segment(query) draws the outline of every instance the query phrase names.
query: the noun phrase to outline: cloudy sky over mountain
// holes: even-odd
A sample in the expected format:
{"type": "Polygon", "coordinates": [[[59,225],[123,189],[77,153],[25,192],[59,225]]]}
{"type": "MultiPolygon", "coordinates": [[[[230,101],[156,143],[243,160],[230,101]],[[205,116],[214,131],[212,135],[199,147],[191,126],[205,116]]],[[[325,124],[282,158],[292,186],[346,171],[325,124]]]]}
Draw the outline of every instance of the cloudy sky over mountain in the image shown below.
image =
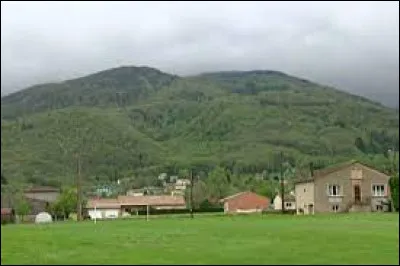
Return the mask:
{"type": "Polygon", "coordinates": [[[1,91],[2,95],[33,84],[63,80],[122,65],[147,65],[170,73],[186,75],[223,70],[248,70],[259,69],[278,70],[359,94],[382,99],[386,97],[391,104],[398,104],[399,86],[399,2],[230,2],[54,2],[1,2],[1,91]]]}

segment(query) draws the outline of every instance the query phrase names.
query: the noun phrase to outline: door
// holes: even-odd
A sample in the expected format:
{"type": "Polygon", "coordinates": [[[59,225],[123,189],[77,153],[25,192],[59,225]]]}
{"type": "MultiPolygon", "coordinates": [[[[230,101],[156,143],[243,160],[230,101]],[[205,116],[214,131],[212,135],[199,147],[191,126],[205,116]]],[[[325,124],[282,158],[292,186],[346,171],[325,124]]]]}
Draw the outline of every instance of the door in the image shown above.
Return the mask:
{"type": "Polygon", "coordinates": [[[358,185],[354,185],[354,199],[355,203],[359,203],[361,200],[361,195],[360,186],[358,185]]]}
{"type": "Polygon", "coordinates": [[[314,214],[314,204],[309,204],[308,207],[308,213],[310,214],[314,214]]]}

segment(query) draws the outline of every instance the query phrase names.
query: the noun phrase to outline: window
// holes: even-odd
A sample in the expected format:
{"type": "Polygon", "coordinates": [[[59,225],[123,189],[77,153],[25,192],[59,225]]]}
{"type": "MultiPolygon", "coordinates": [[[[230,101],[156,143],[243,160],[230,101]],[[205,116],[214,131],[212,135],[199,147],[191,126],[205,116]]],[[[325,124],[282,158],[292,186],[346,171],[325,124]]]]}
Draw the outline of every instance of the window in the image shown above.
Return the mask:
{"type": "Polygon", "coordinates": [[[287,202],[286,205],[286,207],[291,207],[291,203],[289,202],[287,202]]]}
{"type": "Polygon", "coordinates": [[[306,189],[304,187],[304,192],[306,192],[306,189]]]}
{"type": "Polygon", "coordinates": [[[340,186],[338,185],[328,185],[328,196],[339,196],[340,194],[340,186]]]}
{"type": "Polygon", "coordinates": [[[383,210],[383,206],[381,205],[376,205],[376,210],[378,211],[382,211],[383,210]]]}
{"type": "Polygon", "coordinates": [[[383,185],[373,185],[372,188],[372,192],[373,196],[384,196],[385,194],[385,186],[383,185]]]}
{"type": "Polygon", "coordinates": [[[333,205],[332,208],[333,213],[334,212],[338,212],[339,208],[339,205],[333,205]]]}

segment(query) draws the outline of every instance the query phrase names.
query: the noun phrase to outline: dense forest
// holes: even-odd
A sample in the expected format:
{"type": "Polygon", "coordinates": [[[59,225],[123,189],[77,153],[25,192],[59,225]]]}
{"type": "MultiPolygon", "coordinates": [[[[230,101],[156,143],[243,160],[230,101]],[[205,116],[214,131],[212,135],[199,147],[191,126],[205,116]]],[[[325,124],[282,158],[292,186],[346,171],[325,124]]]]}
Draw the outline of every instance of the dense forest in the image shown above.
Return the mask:
{"type": "Polygon", "coordinates": [[[369,100],[276,71],[218,72],[189,77],[179,77],[146,67],[122,67],[59,83],[37,85],[4,97],[1,102],[2,128],[1,140],[2,172],[9,182],[55,185],[73,184],[75,179],[77,154],[81,158],[82,176],[87,184],[113,182],[119,179],[136,180],[140,185],[156,183],[159,173],[177,174],[184,169],[191,169],[204,179],[213,171],[224,173],[229,182],[235,182],[236,191],[246,182],[260,176],[262,180],[276,180],[282,162],[281,153],[287,169],[294,169],[289,179],[305,172],[311,161],[318,168],[354,159],[370,164],[383,171],[391,171],[393,163],[393,150],[399,150],[399,112],[369,100]]]}

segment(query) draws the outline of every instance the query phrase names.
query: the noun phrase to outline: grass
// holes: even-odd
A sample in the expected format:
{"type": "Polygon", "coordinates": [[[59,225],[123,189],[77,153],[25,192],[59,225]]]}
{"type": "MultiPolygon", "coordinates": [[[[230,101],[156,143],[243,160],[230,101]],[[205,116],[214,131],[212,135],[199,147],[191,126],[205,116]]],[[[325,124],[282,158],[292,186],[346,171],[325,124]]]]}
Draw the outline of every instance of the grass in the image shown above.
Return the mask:
{"type": "Polygon", "coordinates": [[[1,227],[1,264],[323,264],[399,264],[399,227],[398,214],[341,214],[339,215],[293,216],[270,215],[258,216],[199,216],[194,219],[184,218],[154,218],[149,221],[141,219],[106,221],[101,221],[95,224],[89,221],[78,224],[71,222],[42,225],[7,225],[1,227]]]}

